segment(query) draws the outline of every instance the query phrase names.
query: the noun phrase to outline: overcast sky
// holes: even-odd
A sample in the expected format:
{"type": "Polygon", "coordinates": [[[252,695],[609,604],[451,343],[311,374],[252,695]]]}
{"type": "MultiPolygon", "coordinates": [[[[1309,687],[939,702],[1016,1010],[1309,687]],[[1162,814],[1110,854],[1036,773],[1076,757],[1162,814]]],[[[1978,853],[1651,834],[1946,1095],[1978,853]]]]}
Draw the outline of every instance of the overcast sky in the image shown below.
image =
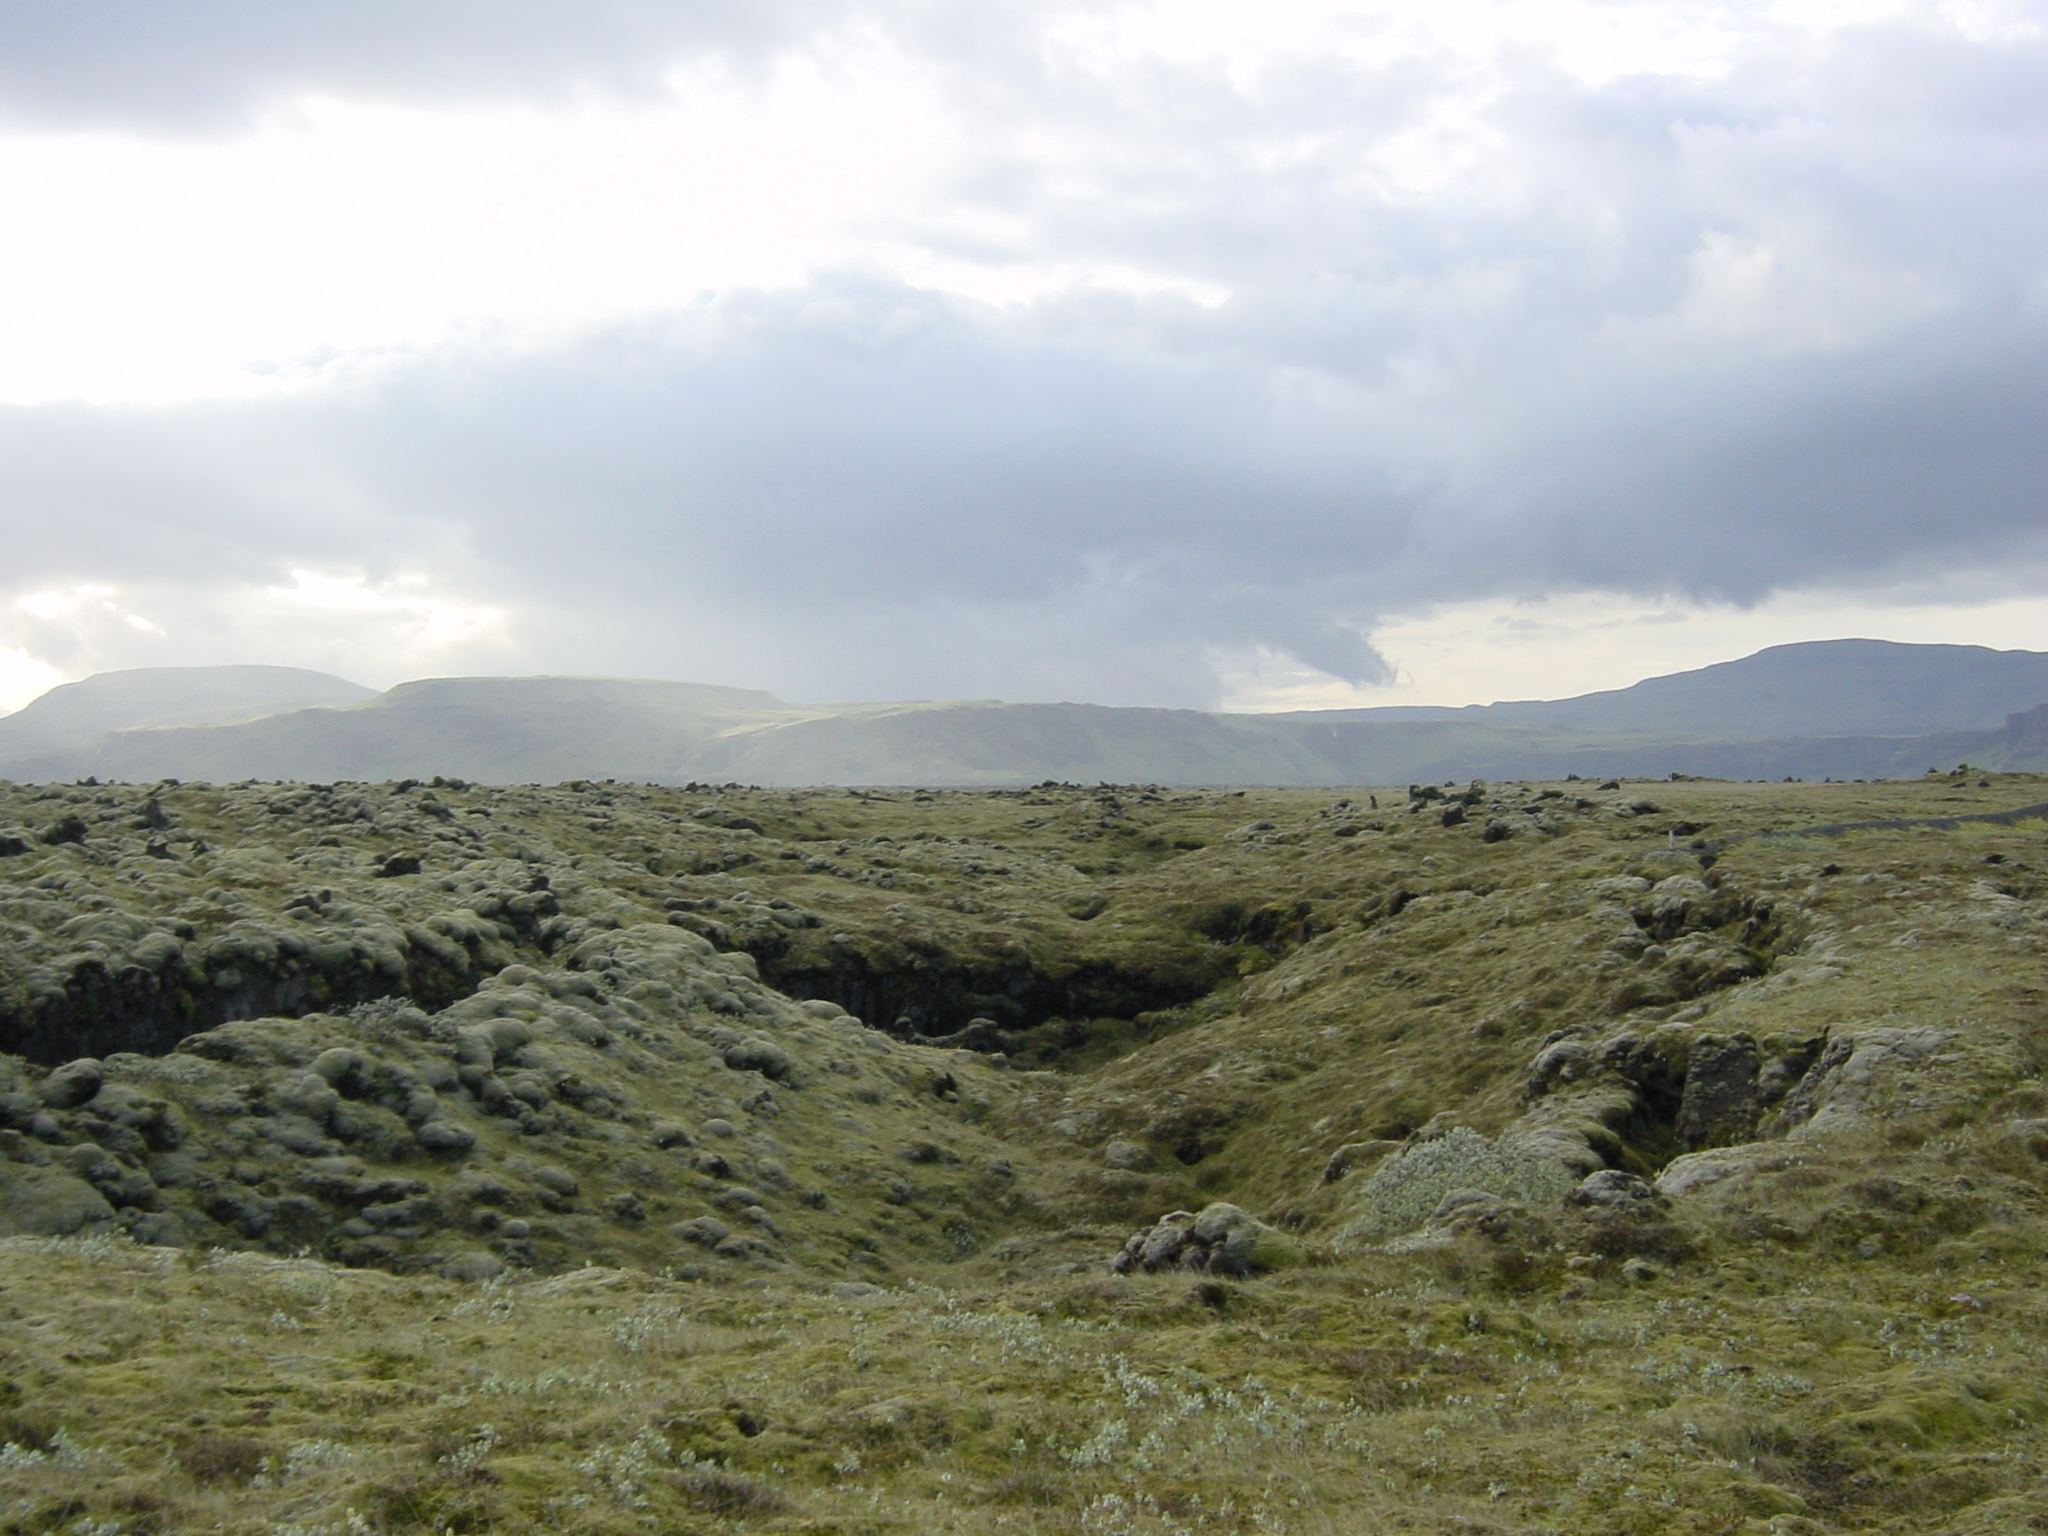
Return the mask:
{"type": "Polygon", "coordinates": [[[0,0],[0,516],[0,708],[96,669],[251,660],[317,667],[375,685],[446,673],[605,672],[760,686],[802,700],[970,696],[1257,708],[1562,696],[1800,639],[1853,635],[2048,648],[2048,3],[1749,0],[1723,5],[1587,0],[1432,0],[1359,8],[1297,0],[960,0],[0,0]]]}

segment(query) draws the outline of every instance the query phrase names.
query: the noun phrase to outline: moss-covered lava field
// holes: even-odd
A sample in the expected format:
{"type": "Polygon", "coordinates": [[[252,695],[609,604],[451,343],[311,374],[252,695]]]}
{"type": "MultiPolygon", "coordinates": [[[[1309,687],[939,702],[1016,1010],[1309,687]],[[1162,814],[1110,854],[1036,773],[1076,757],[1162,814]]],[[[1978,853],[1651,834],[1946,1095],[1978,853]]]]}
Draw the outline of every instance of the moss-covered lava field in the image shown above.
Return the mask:
{"type": "Polygon", "coordinates": [[[0,785],[0,1397],[0,1532],[1394,1533],[2008,1533],[2048,1527],[2048,779],[1967,771],[1876,783],[1584,782],[1265,792],[1064,785],[982,792],[401,784],[0,785]]]}

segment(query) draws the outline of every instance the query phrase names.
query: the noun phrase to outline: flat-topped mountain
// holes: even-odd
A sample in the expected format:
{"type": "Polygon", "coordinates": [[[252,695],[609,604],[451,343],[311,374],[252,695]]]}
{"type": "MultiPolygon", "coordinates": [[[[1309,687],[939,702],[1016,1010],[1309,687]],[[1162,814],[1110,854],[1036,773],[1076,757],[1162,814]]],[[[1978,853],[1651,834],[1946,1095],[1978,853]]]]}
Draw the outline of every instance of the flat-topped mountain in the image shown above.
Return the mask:
{"type": "Polygon", "coordinates": [[[689,758],[734,723],[779,719],[800,712],[763,692],[690,683],[606,678],[531,677],[430,679],[335,701],[343,707],[292,708],[226,724],[112,730],[89,746],[17,757],[3,766],[18,780],[53,779],[87,775],[136,781],[159,778],[336,780],[450,773],[492,781],[555,781],[582,776],[653,777],[689,758]]]}
{"type": "Polygon", "coordinates": [[[147,727],[208,726],[226,724],[313,707],[340,707],[373,699],[376,691],[329,674],[298,668],[257,665],[147,668],[100,673],[50,690],[22,709],[0,719],[0,766],[25,757],[84,749],[109,733],[147,727]]]}
{"type": "Polygon", "coordinates": [[[2048,766],[2048,654],[1854,640],[1772,648],[1745,659],[1572,699],[1443,710],[1399,709],[1256,715],[1080,704],[962,701],[799,705],[756,690],[667,681],[565,677],[433,679],[308,707],[270,709],[254,698],[223,723],[181,723],[168,706],[142,718],[138,674],[112,674],[70,686],[85,699],[127,699],[92,716],[51,694],[0,725],[39,722],[69,709],[80,725],[0,740],[0,775],[24,782],[78,779],[338,782],[444,775],[497,784],[607,778],[659,783],[1014,785],[1049,781],[1308,785],[1684,774],[1748,779],[1901,777],[1962,761],[2012,771],[2048,766]],[[116,720],[92,740],[79,736],[87,720],[116,720]]]}

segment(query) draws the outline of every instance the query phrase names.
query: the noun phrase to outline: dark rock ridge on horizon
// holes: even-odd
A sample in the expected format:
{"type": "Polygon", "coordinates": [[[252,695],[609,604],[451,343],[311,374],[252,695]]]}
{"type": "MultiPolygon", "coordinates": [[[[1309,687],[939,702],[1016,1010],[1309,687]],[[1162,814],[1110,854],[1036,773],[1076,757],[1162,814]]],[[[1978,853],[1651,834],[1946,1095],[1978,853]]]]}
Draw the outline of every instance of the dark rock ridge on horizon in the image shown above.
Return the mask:
{"type": "Polygon", "coordinates": [[[176,701],[151,699],[136,681],[154,674],[107,674],[68,687],[103,701],[98,739],[18,749],[33,736],[7,726],[49,718],[62,688],[0,723],[0,774],[17,781],[292,780],[322,782],[450,775],[492,784],[608,779],[687,783],[997,786],[1045,781],[1305,785],[1587,776],[1860,779],[1910,776],[1963,761],[2004,771],[2048,768],[2048,653],[1846,640],[1770,648],[1745,659],[1574,699],[1433,711],[1401,709],[1253,715],[1079,704],[966,701],[801,706],[755,690],[666,681],[565,677],[431,679],[318,707],[246,708],[227,723],[190,724],[195,672],[279,673],[348,691],[355,685],[289,669],[164,669],[183,688],[176,701]]]}

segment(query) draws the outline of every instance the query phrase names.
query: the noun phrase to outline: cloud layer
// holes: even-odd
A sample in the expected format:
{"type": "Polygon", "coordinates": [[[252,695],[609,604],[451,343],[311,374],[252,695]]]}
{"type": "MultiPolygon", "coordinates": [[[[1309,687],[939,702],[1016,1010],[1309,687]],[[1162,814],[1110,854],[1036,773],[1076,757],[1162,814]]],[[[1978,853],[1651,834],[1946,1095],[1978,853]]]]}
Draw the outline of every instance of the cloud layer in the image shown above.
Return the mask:
{"type": "Polygon", "coordinates": [[[529,0],[197,0],[167,6],[151,0],[82,0],[54,6],[39,0],[0,0],[0,106],[21,123],[213,133],[243,125],[266,106],[306,93],[421,101],[526,99],[559,100],[580,91],[653,93],[674,58],[707,55],[757,61],[845,19],[853,7],[828,0],[581,0],[574,6],[529,0]]]}
{"type": "Polygon", "coordinates": [[[2028,12],[1966,27],[1930,10],[1826,34],[1740,25],[1688,66],[1590,74],[1549,50],[1463,50],[1387,25],[1338,27],[1354,48],[1175,54],[1113,30],[1109,8],[1017,15],[621,4],[517,6],[180,7],[180,37],[153,55],[157,6],[0,7],[0,104],[27,122],[224,133],[268,101],[311,89],[436,99],[596,90],[658,94],[676,60],[713,54],[758,66],[868,30],[938,83],[959,140],[945,185],[875,227],[871,257],[792,286],[732,289],[546,342],[441,341],[279,396],[138,410],[78,404],[0,409],[0,503],[11,507],[10,568],[12,644],[59,668],[192,660],[281,660],[353,670],[606,670],[751,684],[806,698],[991,695],[1199,705],[1215,699],[1221,658],[1261,650],[1363,685],[1388,676],[1371,634],[1385,617],[1488,596],[1598,591],[1729,601],[1988,570],[2038,591],[2048,550],[2048,43],[2028,12]],[[88,48],[90,12],[122,46],[88,48]],[[184,62],[134,86],[150,57],[184,62]]]}

